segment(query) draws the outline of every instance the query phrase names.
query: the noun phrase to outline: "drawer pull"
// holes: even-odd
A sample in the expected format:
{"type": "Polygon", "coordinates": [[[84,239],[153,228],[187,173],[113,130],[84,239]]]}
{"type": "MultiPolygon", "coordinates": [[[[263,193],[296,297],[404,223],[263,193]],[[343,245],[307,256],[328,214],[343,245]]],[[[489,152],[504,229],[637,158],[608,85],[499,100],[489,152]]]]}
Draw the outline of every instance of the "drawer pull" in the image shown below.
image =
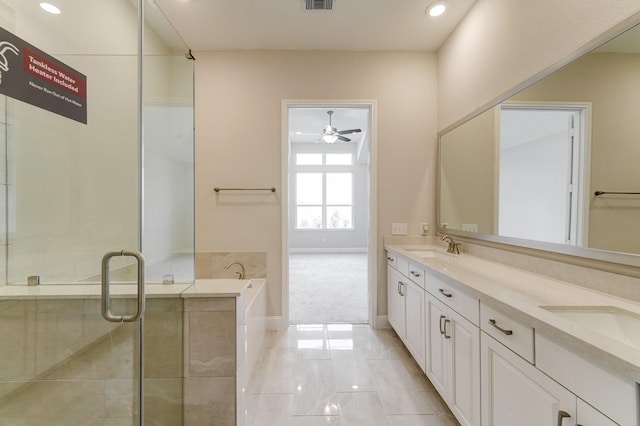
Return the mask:
{"type": "Polygon", "coordinates": [[[506,335],[512,335],[513,333],[513,331],[512,330],[508,330],[498,326],[495,319],[489,319],[489,323],[494,327],[506,335]]]}
{"type": "Polygon", "coordinates": [[[419,273],[415,271],[410,271],[411,275],[415,276],[416,277],[420,277],[420,273],[419,273]]]}
{"type": "Polygon", "coordinates": [[[395,261],[393,260],[395,259],[391,257],[387,257],[387,260],[391,262],[395,261]]]}
{"type": "Polygon", "coordinates": [[[445,334],[445,332],[443,328],[443,320],[446,320],[446,317],[443,315],[440,316],[440,321],[439,326],[440,334],[443,335],[445,334]]]}
{"type": "Polygon", "coordinates": [[[451,298],[452,296],[452,294],[447,292],[442,288],[439,288],[438,291],[446,297],[451,298]]]}
{"type": "Polygon", "coordinates": [[[557,426],[562,426],[563,420],[566,418],[570,418],[571,416],[570,414],[564,411],[560,410],[559,412],[558,410],[557,426]]]}
{"type": "Polygon", "coordinates": [[[401,296],[405,296],[405,295],[402,291],[402,289],[405,284],[402,282],[397,283],[399,284],[399,293],[401,296]]]}

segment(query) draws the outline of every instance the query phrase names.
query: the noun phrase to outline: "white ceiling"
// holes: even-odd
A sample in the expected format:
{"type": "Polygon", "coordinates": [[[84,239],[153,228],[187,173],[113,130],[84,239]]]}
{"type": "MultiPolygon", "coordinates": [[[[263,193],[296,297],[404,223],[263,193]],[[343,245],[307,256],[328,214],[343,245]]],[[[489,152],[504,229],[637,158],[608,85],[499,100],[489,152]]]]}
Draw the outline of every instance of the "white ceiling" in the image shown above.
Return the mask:
{"type": "Polygon", "coordinates": [[[436,0],[334,0],[334,11],[304,11],[304,0],[155,0],[192,50],[274,49],[281,50],[432,51],[436,51],[446,39],[476,0],[446,0],[449,6],[445,14],[436,18],[429,16],[424,10],[436,0]]]}

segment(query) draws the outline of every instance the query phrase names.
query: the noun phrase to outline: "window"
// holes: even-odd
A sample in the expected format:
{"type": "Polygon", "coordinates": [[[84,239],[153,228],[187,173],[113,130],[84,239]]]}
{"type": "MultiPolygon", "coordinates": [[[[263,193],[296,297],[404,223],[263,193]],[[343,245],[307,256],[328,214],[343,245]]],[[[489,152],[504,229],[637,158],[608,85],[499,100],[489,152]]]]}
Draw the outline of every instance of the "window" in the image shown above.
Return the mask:
{"type": "Polygon", "coordinates": [[[296,229],[316,229],[320,230],[335,229],[354,229],[353,219],[354,167],[353,152],[341,153],[295,153],[295,160],[295,219],[296,229]]]}

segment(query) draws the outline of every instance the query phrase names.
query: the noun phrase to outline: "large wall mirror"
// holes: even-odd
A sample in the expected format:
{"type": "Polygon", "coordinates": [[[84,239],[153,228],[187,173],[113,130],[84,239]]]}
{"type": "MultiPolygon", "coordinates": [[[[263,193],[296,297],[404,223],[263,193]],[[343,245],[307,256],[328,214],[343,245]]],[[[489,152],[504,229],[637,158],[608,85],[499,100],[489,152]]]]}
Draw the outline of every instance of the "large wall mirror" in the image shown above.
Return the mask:
{"type": "Polygon", "coordinates": [[[640,24],[498,104],[440,135],[439,224],[440,232],[636,266],[640,266],[640,24]]]}

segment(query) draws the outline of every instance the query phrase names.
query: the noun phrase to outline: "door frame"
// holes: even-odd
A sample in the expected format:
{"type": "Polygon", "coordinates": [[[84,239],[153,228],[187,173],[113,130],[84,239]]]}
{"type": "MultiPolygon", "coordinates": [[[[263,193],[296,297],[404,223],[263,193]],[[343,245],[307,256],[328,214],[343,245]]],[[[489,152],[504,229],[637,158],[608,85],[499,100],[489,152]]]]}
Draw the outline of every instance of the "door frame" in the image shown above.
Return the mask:
{"type": "Polygon", "coordinates": [[[289,324],[289,217],[290,203],[289,172],[290,148],[288,135],[289,131],[289,109],[306,107],[315,108],[368,108],[370,120],[369,124],[370,136],[369,195],[369,225],[367,255],[368,261],[367,269],[368,273],[368,322],[373,327],[378,327],[377,305],[378,301],[378,277],[376,263],[376,249],[378,245],[377,232],[377,102],[373,100],[318,100],[284,99],[282,103],[281,116],[281,176],[282,200],[281,212],[282,240],[282,272],[282,314],[280,328],[285,329],[289,324]]]}
{"type": "MultiPolygon", "coordinates": [[[[528,109],[577,110],[581,116],[580,141],[578,162],[580,166],[579,175],[580,186],[577,197],[578,203],[577,227],[579,238],[575,246],[580,247],[588,247],[590,202],[591,198],[589,191],[590,186],[591,164],[592,106],[592,102],[568,102],[546,101],[507,101],[497,106],[496,121],[496,129],[500,129],[501,108],[514,109],[528,109]]],[[[495,131],[494,140],[495,164],[494,171],[496,177],[494,181],[494,200],[496,200],[496,209],[494,209],[494,217],[495,231],[498,232],[498,212],[497,208],[499,193],[499,158],[500,138],[499,131],[495,131]]]]}

